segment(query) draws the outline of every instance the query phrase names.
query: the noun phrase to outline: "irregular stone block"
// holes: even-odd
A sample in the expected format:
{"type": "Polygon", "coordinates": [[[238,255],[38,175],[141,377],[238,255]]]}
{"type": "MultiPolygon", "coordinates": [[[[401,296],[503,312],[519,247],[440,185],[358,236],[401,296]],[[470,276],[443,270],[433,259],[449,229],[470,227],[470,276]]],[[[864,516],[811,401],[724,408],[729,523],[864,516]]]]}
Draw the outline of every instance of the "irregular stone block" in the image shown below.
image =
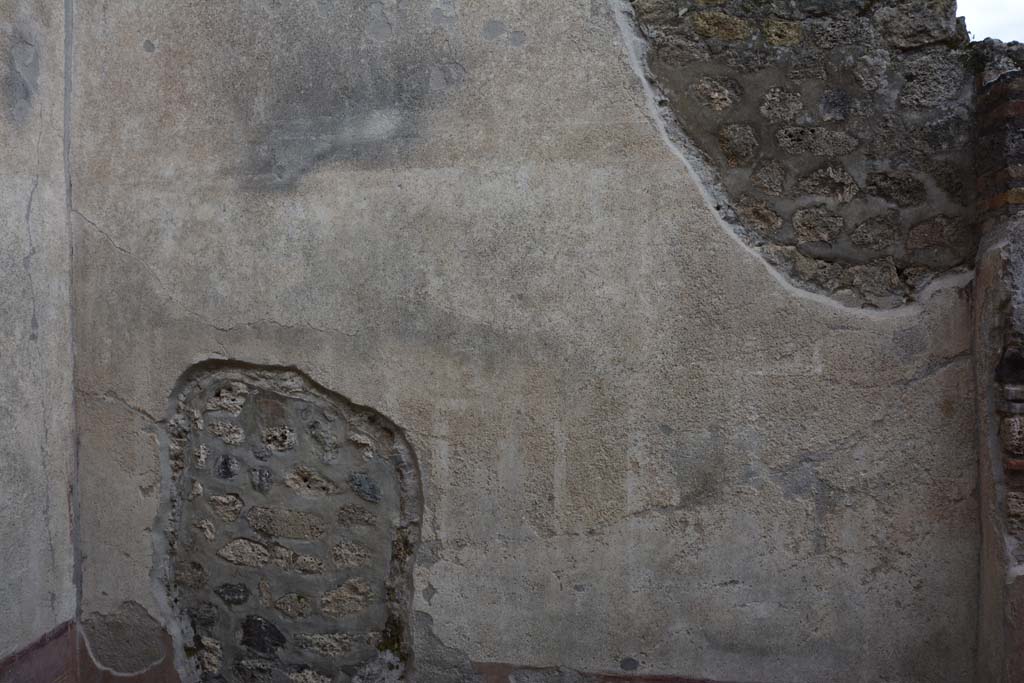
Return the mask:
{"type": "Polygon", "coordinates": [[[288,683],[331,683],[332,679],[328,676],[311,669],[304,669],[298,672],[293,672],[288,675],[288,683]]]}
{"type": "Polygon", "coordinates": [[[214,393],[207,402],[205,408],[208,411],[224,411],[236,416],[240,414],[248,395],[248,388],[243,382],[229,382],[214,393]]]}
{"type": "Polygon", "coordinates": [[[253,489],[261,493],[268,493],[272,487],[273,481],[273,473],[269,468],[263,467],[257,467],[250,470],[250,479],[253,489]]]}
{"type": "Polygon", "coordinates": [[[777,142],[782,149],[791,154],[808,154],[816,156],[840,156],[852,152],[859,144],[858,140],[846,132],[817,127],[806,127],[793,126],[780,129],[776,134],[777,142]]]}
{"type": "Polygon", "coordinates": [[[357,472],[350,475],[348,482],[352,490],[362,499],[372,503],[379,503],[381,500],[381,491],[379,486],[368,474],[361,472],[357,472]]]}
{"type": "Polygon", "coordinates": [[[352,504],[347,504],[339,507],[337,515],[339,523],[346,527],[351,526],[373,526],[376,522],[376,518],[372,512],[358,505],[352,504]]]}
{"type": "Polygon", "coordinates": [[[1008,457],[1018,459],[1024,458],[1024,415],[1011,415],[1003,417],[1000,426],[1000,436],[1002,443],[1004,454],[1008,457]]]}
{"type": "Polygon", "coordinates": [[[245,584],[239,583],[225,583],[216,587],[214,591],[226,604],[234,606],[241,605],[247,602],[250,596],[250,590],[245,584]]]}
{"type": "Polygon", "coordinates": [[[900,48],[904,49],[917,47],[937,42],[954,40],[957,33],[955,0],[900,0],[889,5],[880,5],[874,14],[874,19],[878,24],[883,35],[900,48]]]}
{"type": "Polygon", "coordinates": [[[286,476],[284,482],[287,486],[300,495],[311,496],[322,496],[334,494],[338,489],[336,485],[324,476],[303,465],[299,465],[286,476]]]}
{"type": "Polygon", "coordinates": [[[844,218],[822,205],[796,210],[793,219],[793,223],[796,236],[798,242],[833,242],[842,234],[844,227],[844,218]]]}
{"type": "Polygon", "coordinates": [[[1016,536],[1021,540],[1024,540],[1024,492],[1018,491],[1008,491],[1006,495],[1007,522],[1010,532],[1016,536]]]}
{"type": "Polygon", "coordinates": [[[219,618],[219,612],[216,606],[209,602],[202,602],[195,606],[188,609],[188,614],[193,624],[203,627],[215,626],[219,618]]]}
{"type": "Polygon", "coordinates": [[[197,656],[200,668],[205,673],[215,673],[220,671],[222,664],[222,647],[220,642],[208,636],[200,636],[198,640],[198,654],[197,656]]]}
{"type": "Polygon", "coordinates": [[[858,224],[851,234],[851,240],[855,245],[869,249],[882,250],[891,248],[896,242],[896,237],[899,226],[900,217],[898,211],[894,211],[872,217],[858,224]]]}
{"type": "Polygon", "coordinates": [[[199,469],[204,469],[207,465],[209,458],[209,448],[205,445],[200,445],[194,450],[193,460],[194,466],[199,469]]]}
{"type": "Polygon", "coordinates": [[[217,459],[214,465],[214,471],[217,477],[224,479],[231,479],[238,475],[241,470],[241,464],[234,456],[227,454],[221,454],[217,459]]]}
{"type": "Polygon", "coordinates": [[[244,433],[240,426],[228,422],[220,421],[212,422],[208,425],[208,431],[216,436],[220,437],[223,442],[229,445],[240,445],[244,439],[244,433]]]}
{"type": "Polygon", "coordinates": [[[311,651],[323,657],[335,658],[350,653],[355,645],[356,636],[348,633],[315,633],[297,635],[297,644],[301,649],[311,651]]]}
{"type": "Polygon", "coordinates": [[[330,423],[325,421],[314,420],[307,427],[310,436],[317,445],[325,452],[332,453],[338,449],[340,444],[338,438],[332,431],[330,423]]]}
{"type": "Polygon", "coordinates": [[[760,235],[771,237],[777,235],[783,225],[783,219],[764,202],[749,196],[744,196],[738,204],[736,208],[741,220],[744,225],[754,229],[760,235]]]}
{"type": "Polygon", "coordinates": [[[82,622],[82,629],[89,643],[89,650],[101,665],[116,672],[131,673],[144,670],[158,662],[165,656],[163,643],[165,635],[161,626],[142,606],[134,602],[123,602],[110,614],[93,613],[85,615],[82,622]]]}
{"type": "Polygon", "coordinates": [[[332,559],[336,567],[341,568],[351,568],[360,566],[369,562],[371,555],[368,549],[354,542],[342,542],[332,547],[332,559]]]}
{"type": "Polygon", "coordinates": [[[912,174],[907,172],[875,172],[869,174],[867,178],[868,184],[867,188],[869,192],[901,207],[909,207],[923,203],[927,198],[927,192],[924,184],[912,174]]]}
{"type": "Polygon", "coordinates": [[[754,159],[759,147],[757,137],[752,126],[744,124],[729,124],[720,128],[718,137],[721,150],[728,164],[732,166],[740,166],[749,165],[754,159]]]}
{"type": "Polygon", "coordinates": [[[265,535],[279,537],[310,540],[315,539],[323,535],[325,528],[323,520],[318,514],[282,508],[276,508],[257,506],[246,511],[245,517],[251,528],[265,535]]]}
{"type": "Polygon", "coordinates": [[[216,537],[216,533],[214,525],[211,520],[201,520],[193,526],[209,541],[213,541],[216,537]]]}
{"type": "Polygon", "coordinates": [[[208,573],[202,564],[194,561],[180,564],[175,567],[175,579],[179,584],[190,587],[197,588],[206,585],[208,573]]]}
{"type": "Polygon", "coordinates": [[[798,22],[770,19],[764,23],[764,33],[766,40],[770,45],[783,46],[791,46],[799,44],[801,40],[801,28],[798,22]]]}
{"type": "Polygon", "coordinates": [[[692,20],[693,27],[699,35],[724,41],[740,41],[750,36],[752,29],[748,21],[719,11],[703,11],[694,14],[692,20]]]}
{"type": "Polygon", "coordinates": [[[272,622],[259,616],[249,614],[242,623],[242,631],[241,644],[257,652],[264,654],[272,654],[287,642],[286,638],[279,628],[272,622]]]}
{"type": "Polygon", "coordinates": [[[905,82],[897,100],[904,106],[917,108],[934,107],[950,102],[958,98],[969,79],[958,56],[930,51],[907,59],[902,68],[905,82]]]}
{"type": "Polygon", "coordinates": [[[312,602],[308,597],[295,593],[291,593],[283,596],[275,602],[275,606],[279,612],[291,618],[301,618],[305,617],[311,613],[313,608],[312,602]]]}
{"type": "Polygon", "coordinates": [[[705,107],[716,112],[722,112],[736,105],[742,97],[740,85],[735,80],[704,77],[697,80],[689,87],[690,96],[705,107]]]}
{"type": "Polygon", "coordinates": [[[830,197],[843,202],[848,202],[854,198],[859,191],[859,187],[853,177],[841,166],[831,164],[814,171],[803,177],[797,183],[799,191],[805,194],[819,196],[830,197]]]}
{"type": "Polygon", "coordinates": [[[835,122],[838,121],[845,121],[850,115],[852,104],[851,96],[843,90],[837,89],[828,89],[822,96],[819,103],[819,112],[822,120],[835,122]]]}
{"type": "Polygon", "coordinates": [[[792,122],[804,108],[802,96],[799,92],[781,87],[774,87],[767,90],[761,100],[759,110],[762,116],[772,122],[792,122]]]}
{"type": "Polygon", "coordinates": [[[782,194],[785,186],[786,172],[785,168],[781,163],[771,160],[763,163],[758,167],[752,175],[751,180],[755,187],[766,193],[778,196],[782,194]]]}
{"type": "Polygon", "coordinates": [[[272,590],[269,582],[265,579],[260,579],[258,586],[259,600],[261,606],[266,607],[270,607],[273,603],[273,599],[272,590]]]}
{"type": "Polygon", "coordinates": [[[259,543],[248,539],[235,539],[224,546],[216,555],[233,564],[252,567],[260,567],[266,564],[269,559],[270,555],[266,547],[259,543]]]}
{"type": "Polygon", "coordinates": [[[241,498],[233,494],[222,495],[210,496],[209,501],[210,507],[214,513],[223,520],[227,522],[235,522],[239,517],[244,504],[241,498]]]}
{"type": "Polygon", "coordinates": [[[320,602],[322,611],[327,615],[338,616],[355,614],[364,610],[373,596],[372,590],[367,582],[359,578],[349,579],[344,585],[324,593],[320,602]]]}
{"type": "Polygon", "coordinates": [[[262,437],[263,443],[273,450],[278,451],[284,451],[291,450],[295,445],[296,436],[294,430],[287,426],[280,426],[264,429],[262,437]]]}
{"type": "Polygon", "coordinates": [[[273,678],[274,668],[270,662],[262,659],[244,659],[237,662],[235,666],[235,672],[239,680],[243,683],[271,683],[273,678]]]}

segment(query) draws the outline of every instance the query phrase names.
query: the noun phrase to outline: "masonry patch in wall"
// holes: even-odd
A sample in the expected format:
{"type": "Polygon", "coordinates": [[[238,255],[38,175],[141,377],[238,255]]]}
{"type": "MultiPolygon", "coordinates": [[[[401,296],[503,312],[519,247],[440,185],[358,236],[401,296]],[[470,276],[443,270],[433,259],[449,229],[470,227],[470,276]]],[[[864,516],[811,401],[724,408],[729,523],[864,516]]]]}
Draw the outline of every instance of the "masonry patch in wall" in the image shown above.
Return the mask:
{"type": "Polygon", "coordinates": [[[399,681],[412,655],[409,624],[412,557],[419,536],[420,490],[414,454],[396,426],[371,409],[357,407],[292,370],[217,364],[198,367],[182,382],[168,426],[167,450],[171,479],[167,548],[170,570],[168,593],[182,642],[180,657],[190,677],[205,681],[332,681],[337,672],[372,681],[383,670],[399,681]]]}
{"type": "Polygon", "coordinates": [[[971,265],[978,240],[974,222],[973,123],[975,80],[983,58],[956,17],[955,1],[871,3],[865,1],[804,3],[686,0],[630,0],[640,29],[648,40],[647,61],[649,72],[716,194],[720,215],[771,263],[801,287],[826,294],[849,305],[891,309],[913,300],[917,292],[937,275],[971,265]]]}

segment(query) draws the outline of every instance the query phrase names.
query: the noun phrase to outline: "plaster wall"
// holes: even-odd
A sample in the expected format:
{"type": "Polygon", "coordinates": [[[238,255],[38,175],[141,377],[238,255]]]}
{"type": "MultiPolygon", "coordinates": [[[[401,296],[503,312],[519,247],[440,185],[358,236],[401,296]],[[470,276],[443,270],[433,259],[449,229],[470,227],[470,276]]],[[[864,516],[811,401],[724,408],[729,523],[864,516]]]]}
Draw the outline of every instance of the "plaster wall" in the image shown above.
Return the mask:
{"type": "Polygon", "coordinates": [[[30,644],[74,616],[75,599],[70,514],[73,445],[69,281],[70,264],[65,195],[64,154],[64,7],[56,3],[30,0],[2,0],[0,8],[0,170],[0,436],[0,660],[30,644]]]}
{"type": "MultiPolygon", "coordinates": [[[[645,89],[630,23],[603,0],[432,2],[115,2],[78,4],[74,18],[73,268],[81,472],[82,612],[94,635],[142,610],[154,624],[168,618],[158,596],[165,568],[153,541],[160,529],[161,435],[176,381],[194,363],[215,359],[297,368],[333,392],[383,413],[405,431],[421,466],[424,514],[415,572],[415,664],[423,681],[464,681],[483,664],[747,681],[966,681],[973,677],[978,586],[978,506],[969,288],[965,277],[939,279],[912,305],[884,313],[852,309],[790,286],[721,223],[663,127],[645,89]]],[[[126,665],[115,653],[99,663],[116,670],[126,665]]]]}

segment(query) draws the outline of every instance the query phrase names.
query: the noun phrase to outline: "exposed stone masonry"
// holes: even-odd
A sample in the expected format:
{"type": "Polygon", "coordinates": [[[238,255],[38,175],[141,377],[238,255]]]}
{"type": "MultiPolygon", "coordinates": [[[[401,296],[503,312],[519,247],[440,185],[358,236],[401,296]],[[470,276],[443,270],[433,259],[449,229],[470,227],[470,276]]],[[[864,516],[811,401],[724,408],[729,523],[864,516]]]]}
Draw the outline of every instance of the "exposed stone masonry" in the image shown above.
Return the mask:
{"type": "Polygon", "coordinates": [[[828,294],[848,304],[890,308],[913,299],[917,290],[938,274],[969,264],[976,248],[972,146],[974,82],[980,58],[955,15],[955,0],[876,2],[868,0],[816,0],[748,2],[741,0],[633,0],[637,18],[650,43],[649,68],[685,135],[694,144],[713,185],[719,187],[719,210],[768,260],[802,286],[828,294]]]}
{"type": "Polygon", "coordinates": [[[169,430],[169,458],[174,479],[170,547],[173,576],[169,587],[185,645],[184,654],[200,680],[254,683],[398,680],[411,653],[408,620],[411,555],[418,537],[418,480],[410,449],[396,428],[379,415],[326,393],[297,373],[267,369],[203,369],[184,384],[169,430]]]}
{"type": "MultiPolygon", "coordinates": [[[[988,233],[1013,224],[1024,209],[1024,76],[1020,62],[1024,62],[1024,50],[998,51],[988,46],[988,65],[978,103],[978,181],[979,205],[983,212],[982,228],[988,233]]],[[[998,428],[1002,452],[1003,478],[1002,487],[1004,525],[1013,562],[1024,565],[1024,331],[1022,327],[1018,292],[1012,298],[1005,326],[1003,354],[996,369],[995,383],[997,394],[998,428]]],[[[1010,275],[1008,281],[1012,282],[1020,276],[1010,275]]]]}
{"type": "Polygon", "coordinates": [[[1024,45],[986,41],[977,47],[984,58],[977,105],[977,188],[982,248],[979,252],[975,296],[976,325],[975,356],[980,392],[982,544],[978,680],[1017,683],[1024,681],[1024,582],[1020,581],[1024,561],[1024,262],[1021,248],[1024,223],[1024,198],[1022,194],[1024,155],[1024,45]]]}

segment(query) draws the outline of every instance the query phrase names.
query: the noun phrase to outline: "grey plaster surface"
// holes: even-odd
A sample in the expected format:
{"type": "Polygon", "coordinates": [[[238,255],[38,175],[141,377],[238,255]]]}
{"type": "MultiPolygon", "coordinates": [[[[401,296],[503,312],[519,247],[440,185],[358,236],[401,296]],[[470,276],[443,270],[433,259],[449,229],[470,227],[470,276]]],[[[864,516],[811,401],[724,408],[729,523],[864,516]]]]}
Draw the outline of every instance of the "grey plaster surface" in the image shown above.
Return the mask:
{"type": "Polygon", "coordinates": [[[127,600],[158,614],[153,547],[159,508],[159,422],[178,376],[193,363],[214,358],[296,367],[323,385],[402,424],[421,462],[424,494],[423,538],[414,581],[420,645],[471,661],[590,671],[620,671],[739,681],[966,681],[973,674],[977,593],[978,521],[968,293],[962,280],[943,279],[912,306],[884,314],[850,310],[787,285],[719,222],[692,174],[661,133],[619,24],[604,1],[184,3],[142,1],[79,4],[74,18],[74,276],[82,473],[83,613],[113,614],[127,600]]]}
{"type": "Polygon", "coordinates": [[[0,658],[24,647],[74,616],[75,593],[72,581],[73,560],[69,509],[72,454],[71,365],[69,286],[69,247],[65,207],[63,123],[64,99],[64,6],[47,2],[2,0],[0,8],[0,272],[0,430],[0,658]]]}

